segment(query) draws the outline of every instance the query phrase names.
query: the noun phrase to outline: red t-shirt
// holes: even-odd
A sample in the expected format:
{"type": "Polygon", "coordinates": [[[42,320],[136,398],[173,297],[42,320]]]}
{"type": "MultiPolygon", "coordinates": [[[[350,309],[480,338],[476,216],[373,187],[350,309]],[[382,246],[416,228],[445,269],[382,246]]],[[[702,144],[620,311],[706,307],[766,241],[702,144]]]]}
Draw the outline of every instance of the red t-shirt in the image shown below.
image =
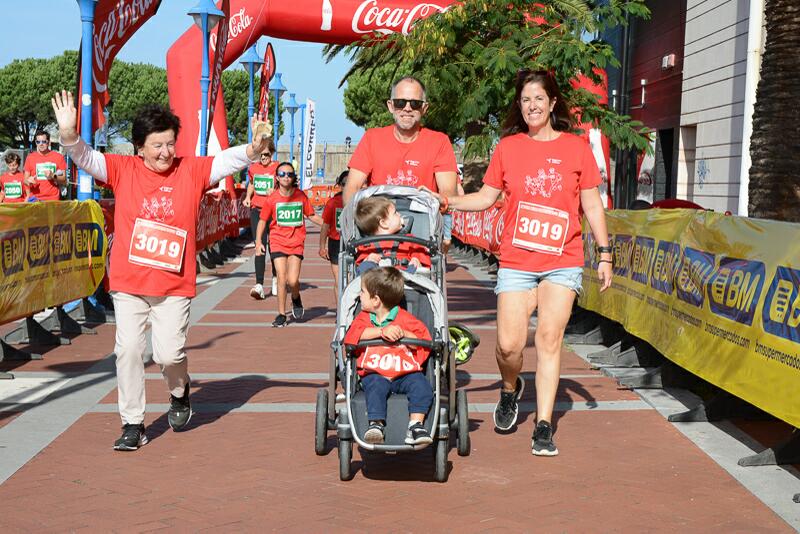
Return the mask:
{"type": "MultiPolygon", "coordinates": [[[[429,350],[421,347],[386,343],[388,344],[360,349],[356,365],[360,376],[370,373],[377,373],[390,379],[414,372],[421,372],[423,364],[429,356],[429,350]]],[[[405,310],[398,308],[397,317],[384,326],[391,324],[399,326],[419,339],[426,340],[431,340],[431,336],[423,323],[405,310]]],[[[369,312],[363,311],[354,320],[344,338],[343,343],[354,345],[358,343],[364,330],[375,326],[371,320],[369,312]]]]}
{"type": "Polygon", "coordinates": [[[60,153],[51,150],[47,154],[43,155],[38,152],[33,152],[29,154],[25,161],[23,170],[31,176],[38,177],[36,183],[30,186],[30,194],[41,201],[60,200],[60,187],[52,183],[42,175],[39,174],[46,168],[55,169],[55,171],[66,171],[66,162],[64,158],[60,153]]]}
{"type": "Polygon", "coordinates": [[[157,173],[147,168],[140,157],[106,154],[107,185],[113,189],[115,196],[114,223],[114,238],[109,269],[110,290],[147,296],[179,296],[194,297],[196,293],[196,233],[199,205],[204,191],[209,188],[212,157],[193,157],[175,158],[172,168],[164,173],[157,173]]]}
{"type": "Polygon", "coordinates": [[[340,240],[340,218],[343,208],[343,197],[342,193],[338,193],[327,201],[323,210],[322,218],[324,223],[328,225],[328,237],[332,240],[340,240]]]}
{"type": "Polygon", "coordinates": [[[7,173],[1,176],[0,177],[0,188],[2,188],[4,194],[3,203],[17,203],[24,202],[28,194],[28,189],[24,184],[24,174],[18,170],[15,174],[7,173]]]}
{"type": "Polygon", "coordinates": [[[525,132],[503,138],[496,147],[484,178],[484,183],[505,192],[504,226],[500,244],[500,267],[533,272],[538,272],[561,268],[583,266],[583,249],[581,232],[580,190],[597,187],[601,182],[601,176],[588,143],[580,137],[562,132],[557,139],[545,142],[533,140],[525,132]]]}
{"type": "Polygon", "coordinates": [[[289,255],[303,255],[306,232],[304,217],[315,214],[307,195],[301,190],[295,189],[291,195],[286,197],[281,194],[278,188],[271,195],[267,197],[260,213],[260,220],[270,220],[269,240],[270,250],[280,252],[289,255]]]}
{"type": "MultiPolygon", "coordinates": [[[[396,267],[401,267],[403,260],[410,260],[417,257],[422,267],[431,268],[431,263],[430,254],[427,248],[415,243],[390,241],[382,241],[357,247],[355,263],[359,265],[372,253],[377,253],[381,255],[385,258],[391,258],[393,251],[393,247],[397,247],[395,254],[396,267]],[[377,248],[380,247],[380,252],[377,248]]],[[[406,234],[410,236],[413,234],[406,234]]]]}
{"type": "Polygon", "coordinates": [[[266,199],[274,190],[277,186],[275,178],[275,172],[280,162],[272,161],[265,166],[260,163],[251,164],[248,170],[249,177],[254,186],[255,191],[251,199],[251,206],[255,208],[262,208],[266,199]]]}
{"type": "Polygon", "coordinates": [[[424,128],[420,130],[418,137],[411,143],[402,143],[395,138],[393,126],[367,130],[355,150],[349,162],[349,167],[368,174],[368,185],[400,185],[416,187],[423,185],[434,191],[438,191],[435,172],[456,172],[457,168],[455,156],[449,139],[445,134],[424,128]]]}

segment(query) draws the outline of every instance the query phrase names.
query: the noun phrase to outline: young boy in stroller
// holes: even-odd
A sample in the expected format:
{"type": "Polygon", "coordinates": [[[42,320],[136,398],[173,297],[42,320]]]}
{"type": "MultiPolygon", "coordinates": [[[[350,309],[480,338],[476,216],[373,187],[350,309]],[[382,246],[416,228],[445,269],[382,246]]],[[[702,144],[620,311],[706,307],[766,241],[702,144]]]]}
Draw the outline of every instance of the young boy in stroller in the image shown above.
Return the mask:
{"type": "Polygon", "coordinates": [[[404,278],[395,267],[374,268],[362,275],[360,299],[362,311],[354,320],[343,340],[345,344],[355,345],[362,341],[380,338],[387,343],[360,349],[356,365],[365,394],[369,424],[363,440],[372,444],[384,443],[388,396],[393,393],[404,393],[408,399],[409,420],[405,443],[410,445],[429,444],[433,441],[423,422],[433,400],[433,391],[422,370],[430,351],[421,347],[411,347],[396,343],[403,338],[432,340],[424,324],[399,306],[404,296],[404,278]]]}

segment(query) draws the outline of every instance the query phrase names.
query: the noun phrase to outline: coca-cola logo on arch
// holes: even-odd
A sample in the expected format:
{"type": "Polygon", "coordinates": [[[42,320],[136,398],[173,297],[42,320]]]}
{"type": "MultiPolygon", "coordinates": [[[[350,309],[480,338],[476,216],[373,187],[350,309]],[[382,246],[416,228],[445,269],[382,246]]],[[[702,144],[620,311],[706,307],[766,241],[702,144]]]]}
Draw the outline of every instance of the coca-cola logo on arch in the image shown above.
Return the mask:
{"type": "Polygon", "coordinates": [[[418,20],[432,15],[437,12],[442,13],[448,10],[450,6],[441,6],[431,3],[422,3],[410,8],[392,7],[380,7],[377,0],[364,0],[355,11],[352,22],[352,31],[359,34],[374,32],[385,34],[398,33],[408,34],[414,22],[418,20]]]}
{"type": "MultiPolygon", "coordinates": [[[[227,43],[229,43],[239,35],[251,25],[253,21],[253,17],[246,13],[244,6],[237,13],[231,14],[229,19],[227,43]]],[[[211,33],[209,40],[209,44],[212,51],[216,51],[216,45],[217,37],[216,33],[211,33]]]]}

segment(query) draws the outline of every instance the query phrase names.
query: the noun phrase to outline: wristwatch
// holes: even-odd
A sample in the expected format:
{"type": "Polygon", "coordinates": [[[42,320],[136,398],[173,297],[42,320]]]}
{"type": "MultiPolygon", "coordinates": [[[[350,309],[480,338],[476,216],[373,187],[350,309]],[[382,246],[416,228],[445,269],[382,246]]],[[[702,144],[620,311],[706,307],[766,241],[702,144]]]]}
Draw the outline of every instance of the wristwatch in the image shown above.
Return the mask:
{"type": "Polygon", "coordinates": [[[599,253],[612,253],[612,249],[613,250],[611,246],[598,246],[597,249],[599,253]]]}

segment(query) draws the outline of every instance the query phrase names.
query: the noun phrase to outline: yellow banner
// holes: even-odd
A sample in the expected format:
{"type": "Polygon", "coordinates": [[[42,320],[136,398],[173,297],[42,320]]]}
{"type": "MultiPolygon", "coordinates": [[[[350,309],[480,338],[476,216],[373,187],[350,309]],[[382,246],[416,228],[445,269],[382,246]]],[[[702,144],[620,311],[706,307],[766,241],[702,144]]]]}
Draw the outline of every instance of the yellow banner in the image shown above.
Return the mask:
{"type": "Polygon", "coordinates": [[[0,324],[36,313],[48,307],[59,305],[92,294],[104,276],[107,247],[102,210],[95,201],[65,201],[16,204],[0,204],[0,324]]]}
{"type": "Polygon", "coordinates": [[[751,403],[796,427],[800,427],[800,253],[800,225],[691,210],[655,210],[641,211],[616,210],[607,213],[614,254],[614,277],[611,288],[601,295],[596,270],[595,244],[584,221],[586,260],[584,268],[585,293],[579,300],[580,305],[622,324],[628,332],[648,342],[673,362],[721,388],[751,403]]]}

